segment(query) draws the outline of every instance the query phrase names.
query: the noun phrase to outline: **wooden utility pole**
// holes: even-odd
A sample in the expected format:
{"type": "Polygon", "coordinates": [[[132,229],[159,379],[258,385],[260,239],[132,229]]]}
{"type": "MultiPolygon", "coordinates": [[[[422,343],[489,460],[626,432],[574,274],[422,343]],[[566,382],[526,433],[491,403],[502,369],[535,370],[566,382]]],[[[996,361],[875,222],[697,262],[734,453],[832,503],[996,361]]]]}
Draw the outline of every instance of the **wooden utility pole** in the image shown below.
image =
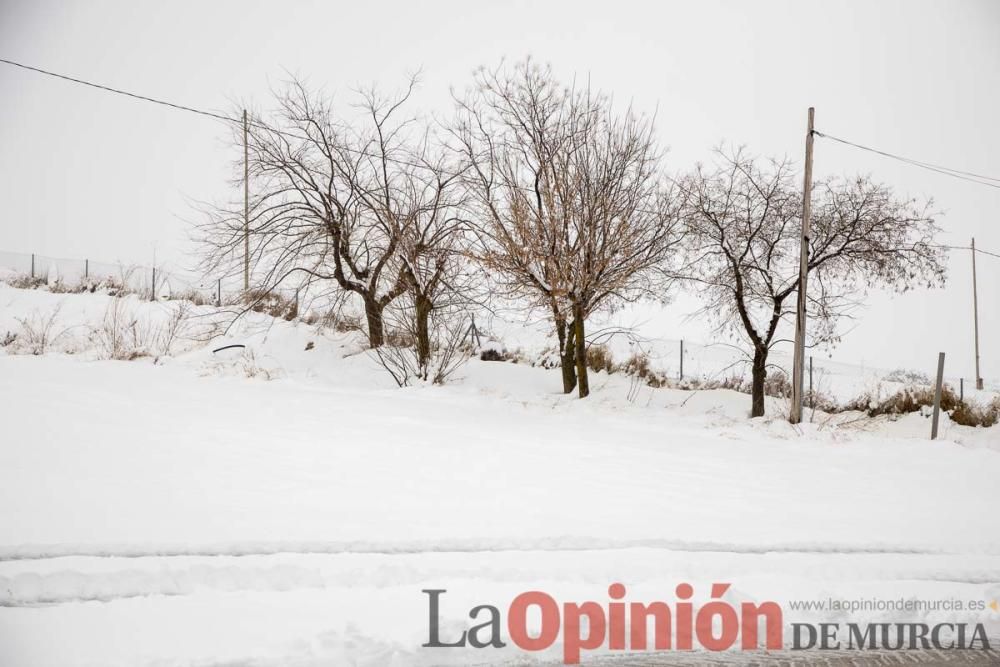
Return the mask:
{"type": "Polygon", "coordinates": [[[938,434],[939,418],[941,400],[943,383],[943,375],[945,359],[945,353],[940,351],[938,359],[932,420],[931,440],[936,439],[938,434]]]}
{"type": "Polygon", "coordinates": [[[978,318],[977,280],[976,273],[976,259],[975,240],[973,236],[971,241],[972,263],[973,291],[974,315],[975,364],[975,385],[977,390],[984,390],[984,383],[980,373],[980,360],[979,341],[978,318]]]}
{"type": "Polygon", "coordinates": [[[813,157],[814,125],[814,107],[809,107],[808,112],[803,192],[800,252],[800,268],[798,292],[794,349],[792,393],[792,401],[789,417],[790,423],[797,424],[801,422],[803,402],[804,360],[806,325],[806,304],[808,265],[808,255],[810,236],[811,200],[813,157]]]}
{"type": "Polygon", "coordinates": [[[244,292],[249,291],[249,285],[250,263],[249,256],[250,252],[249,233],[249,183],[248,174],[249,170],[248,165],[248,117],[247,112],[244,108],[243,113],[244,172],[244,292]]]}

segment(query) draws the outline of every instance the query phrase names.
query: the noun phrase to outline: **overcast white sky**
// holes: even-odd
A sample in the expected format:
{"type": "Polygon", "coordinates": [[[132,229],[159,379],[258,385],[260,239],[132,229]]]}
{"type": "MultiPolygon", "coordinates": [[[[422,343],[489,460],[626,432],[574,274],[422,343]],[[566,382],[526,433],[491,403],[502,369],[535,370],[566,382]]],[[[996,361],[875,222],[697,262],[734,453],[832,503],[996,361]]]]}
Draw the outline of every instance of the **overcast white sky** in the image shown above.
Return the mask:
{"type": "MultiPolygon", "coordinates": [[[[915,158],[1000,178],[1000,2],[579,2],[135,2],[60,2],[0,0],[0,57],[202,108],[229,111],[237,99],[268,107],[270,86],[294,72],[338,95],[360,84],[399,85],[410,70],[424,70],[417,106],[430,114],[450,112],[449,86],[465,87],[475,66],[532,55],[566,77],[589,75],[595,86],[658,114],[658,129],[673,169],[689,168],[722,140],[745,144],[754,152],[802,158],[806,108],[815,105],[818,130],[915,158]]],[[[0,65],[0,250],[149,263],[155,246],[159,258],[184,259],[192,200],[224,199],[234,153],[221,122],[135,101],[0,65]]],[[[873,296],[860,322],[834,354],[837,359],[881,366],[933,367],[939,349],[949,353],[949,374],[973,376],[970,253],[954,252],[945,291],[873,296]]],[[[947,243],[965,245],[974,234],[980,247],[1000,252],[1000,191],[929,172],[819,139],[814,162],[817,175],[869,172],[905,193],[936,198],[947,243]]],[[[1000,260],[982,256],[979,263],[984,376],[1000,378],[1000,260]]],[[[698,336],[697,324],[678,325],[663,336],[698,336]]]]}

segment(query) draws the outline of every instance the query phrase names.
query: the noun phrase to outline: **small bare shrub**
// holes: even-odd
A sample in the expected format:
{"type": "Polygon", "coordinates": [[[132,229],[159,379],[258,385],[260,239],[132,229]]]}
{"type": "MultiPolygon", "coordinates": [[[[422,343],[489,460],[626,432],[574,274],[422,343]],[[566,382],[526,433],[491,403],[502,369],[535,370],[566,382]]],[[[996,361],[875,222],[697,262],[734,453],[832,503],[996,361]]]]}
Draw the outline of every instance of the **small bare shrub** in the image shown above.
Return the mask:
{"type": "MultiPolygon", "coordinates": [[[[906,386],[886,398],[879,398],[877,394],[866,392],[827,411],[862,411],[873,417],[885,415],[893,417],[921,411],[934,405],[934,387],[920,384],[906,386]]],[[[996,399],[984,407],[969,401],[961,401],[951,385],[946,384],[942,387],[941,408],[956,423],[969,426],[990,426],[1000,421],[1000,399],[996,399]]]]}
{"type": "MultiPolygon", "coordinates": [[[[743,376],[733,374],[718,380],[691,381],[698,384],[693,388],[709,390],[714,389],[728,389],[747,394],[752,393],[752,382],[743,376]]],[[[791,383],[786,373],[781,370],[767,373],[764,384],[764,395],[777,398],[788,398],[791,394],[791,383]]]]}
{"type": "Polygon", "coordinates": [[[372,354],[400,387],[410,386],[416,382],[430,382],[434,384],[445,384],[449,377],[470,358],[470,347],[464,344],[466,332],[465,321],[457,317],[448,317],[440,312],[431,315],[431,356],[425,363],[421,364],[415,345],[415,337],[407,337],[413,342],[409,345],[394,346],[387,344],[371,349],[372,354]]]}
{"type": "Polygon", "coordinates": [[[18,274],[4,280],[11,286],[18,289],[34,289],[46,284],[46,280],[39,277],[33,277],[27,274],[18,274]]]}
{"type": "Polygon", "coordinates": [[[289,299],[278,293],[268,290],[250,290],[244,296],[244,301],[253,311],[267,314],[278,319],[292,320],[296,318],[298,313],[298,305],[294,299],[289,299]]]}
{"type": "Polygon", "coordinates": [[[364,332],[364,326],[360,316],[342,315],[340,316],[333,316],[333,326],[334,330],[341,333],[356,332],[364,332]]]}
{"type": "Polygon", "coordinates": [[[503,362],[507,360],[503,350],[501,347],[495,345],[491,346],[489,345],[480,350],[480,360],[490,362],[503,362]]]}
{"type": "Polygon", "coordinates": [[[151,354],[153,336],[148,325],[140,322],[131,310],[126,306],[124,298],[116,297],[110,301],[101,324],[91,330],[91,339],[100,358],[105,359],[130,361],[151,354]]]}
{"type": "Polygon", "coordinates": [[[188,332],[190,312],[193,304],[188,301],[178,301],[172,308],[172,312],[165,325],[156,332],[156,348],[159,355],[169,356],[173,345],[178,340],[186,337],[188,332]]]}
{"type": "Polygon", "coordinates": [[[202,289],[188,288],[177,292],[171,292],[170,299],[177,301],[186,301],[198,306],[215,306],[217,301],[217,296],[214,291],[202,289]]]}
{"type": "Polygon", "coordinates": [[[885,381],[901,383],[907,385],[928,385],[932,384],[931,378],[925,373],[913,370],[899,368],[888,373],[884,378],[885,381]]]}
{"type": "Polygon", "coordinates": [[[981,415],[979,409],[973,404],[965,402],[960,402],[949,415],[952,421],[958,424],[968,426],[975,426],[981,424],[981,415]]]}
{"type": "Polygon", "coordinates": [[[987,405],[981,405],[977,403],[961,401],[950,413],[950,417],[953,422],[963,425],[973,427],[977,426],[990,427],[1000,422],[1000,397],[995,397],[987,405]]]}
{"type": "Polygon", "coordinates": [[[599,344],[592,344],[586,348],[586,362],[588,367],[595,372],[604,371],[609,374],[614,373],[616,369],[611,352],[605,345],[599,344]]]}
{"type": "Polygon", "coordinates": [[[804,407],[813,410],[817,410],[828,413],[834,413],[840,411],[840,406],[835,397],[828,393],[817,390],[811,392],[807,390],[804,394],[803,401],[804,407]]]}
{"type": "Polygon", "coordinates": [[[636,377],[643,381],[649,386],[655,388],[659,388],[667,385],[667,378],[662,374],[655,371],[651,368],[650,359],[648,354],[644,352],[634,352],[621,368],[625,373],[636,377]]]}
{"type": "Polygon", "coordinates": [[[79,284],[79,292],[84,293],[94,293],[101,291],[121,293],[123,291],[119,282],[116,278],[110,276],[106,278],[101,278],[93,276],[82,277],[79,284]]]}
{"type": "Polygon", "coordinates": [[[391,347],[405,348],[415,346],[416,342],[416,338],[414,334],[403,329],[387,329],[384,334],[384,340],[385,344],[391,347]]]}
{"type": "Polygon", "coordinates": [[[632,354],[625,363],[623,367],[624,372],[637,376],[643,380],[652,373],[650,365],[650,360],[648,354],[637,352],[632,354]]]}
{"type": "MultiPolygon", "coordinates": [[[[868,410],[870,417],[884,414],[899,415],[920,411],[924,406],[930,407],[934,405],[935,388],[924,386],[907,386],[884,400],[868,410]]],[[[944,385],[942,389],[941,402],[941,409],[947,412],[954,410],[960,403],[957,395],[950,385],[944,385]]]]}
{"type": "Polygon", "coordinates": [[[243,355],[240,360],[240,365],[244,375],[248,378],[258,378],[267,381],[272,380],[278,377],[278,373],[259,364],[252,349],[246,348],[243,355]]]}
{"type": "Polygon", "coordinates": [[[771,397],[786,398],[790,397],[792,393],[791,382],[787,374],[780,370],[775,372],[771,372],[767,374],[764,385],[764,394],[771,397]]]}
{"type": "Polygon", "coordinates": [[[11,350],[16,354],[42,355],[48,352],[55,343],[66,334],[67,329],[57,330],[56,324],[61,308],[60,303],[46,316],[36,311],[26,318],[16,318],[20,325],[20,330],[10,341],[11,350]]]}
{"type": "Polygon", "coordinates": [[[867,412],[878,403],[873,397],[871,392],[864,392],[838,405],[838,411],[843,412],[867,412]]]}
{"type": "Polygon", "coordinates": [[[1000,396],[993,398],[989,404],[984,408],[982,425],[988,427],[996,425],[1000,422],[1000,396]]]}
{"type": "Polygon", "coordinates": [[[47,284],[48,290],[53,293],[60,294],[68,294],[83,292],[82,283],[71,284],[60,279],[47,284]]]}
{"type": "Polygon", "coordinates": [[[546,369],[560,368],[561,360],[558,348],[554,346],[550,346],[543,349],[540,354],[533,355],[522,348],[517,348],[506,353],[507,359],[513,364],[524,363],[533,367],[540,367],[546,369]]]}

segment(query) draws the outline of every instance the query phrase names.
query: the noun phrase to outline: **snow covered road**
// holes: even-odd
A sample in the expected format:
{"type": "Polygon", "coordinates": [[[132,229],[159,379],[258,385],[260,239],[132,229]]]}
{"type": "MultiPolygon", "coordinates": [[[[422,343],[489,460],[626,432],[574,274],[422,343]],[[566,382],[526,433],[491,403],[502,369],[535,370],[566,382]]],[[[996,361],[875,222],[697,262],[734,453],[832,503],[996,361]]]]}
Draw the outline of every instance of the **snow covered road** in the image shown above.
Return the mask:
{"type": "MultiPolygon", "coordinates": [[[[156,664],[449,665],[523,660],[525,655],[511,650],[481,651],[419,648],[427,639],[427,600],[422,588],[446,588],[442,611],[443,632],[455,637],[466,625],[463,613],[478,603],[504,605],[519,592],[540,588],[564,599],[603,599],[607,582],[623,580],[636,600],[668,597],[677,581],[688,581],[704,592],[713,581],[735,581],[735,595],[780,600],[871,595],[982,598],[1000,578],[1000,565],[994,556],[695,552],[640,548],[579,552],[541,551],[388,554],[276,554],[268,556],[72,557],[0,562],[0,583],[8,607],[0,609],[0,644],[24,665],[143,664],[157,658],[156,664]]],[[[931,614],[923,620],[969,618],[973,615],[931,614]]],[[[559,655],[555,649],[536,656],[541,662],[559,655]]]]}

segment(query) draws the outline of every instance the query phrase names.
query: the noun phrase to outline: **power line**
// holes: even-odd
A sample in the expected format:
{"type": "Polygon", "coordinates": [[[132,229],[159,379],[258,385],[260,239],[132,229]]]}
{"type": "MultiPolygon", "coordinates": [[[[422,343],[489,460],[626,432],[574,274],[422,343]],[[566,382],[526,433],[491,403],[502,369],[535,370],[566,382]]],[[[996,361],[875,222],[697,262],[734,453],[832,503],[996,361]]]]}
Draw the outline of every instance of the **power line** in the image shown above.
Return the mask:
{"type": "MultiPolygon", "coordinates": [[[[193,113],[242,126],[244,120],[222,114],[143,95],[82,79],[58,73],[6,59],[0,57],[0,62],[34,72],[119,95],[168,107],[177,110],[193,113]]],[[[388,161],[399,165],[413,167],[423,167],[428,165],[377,154],[343,145],[343,151],[365,157],[388,161]]],[[[256,127],[286,137],[309,142],[314,142],[315,138],[275,128],[252,118],[248,121],[250,126],[256,127]]],[[[456,173],[442,171],[442,174],[456,177],[456,173]]]]}
{"type": "Polygon", "coordinates": [[[981,248],[973,248],[970,246],[958,246],[928,243],[926,245],[933,247],[952,250],[972,250],[977,253],[997,258],[1000,258],[1000,253],[996,253],[984,250],[981,248]]]}
{"type": "Polygon", "coordinates": [[[0,62],[27,70],[109,92],[185,111],[202,115],[229,122],[241,122],[236,119],[220,114],[134,93],[104,85],[68,76],[6,59],[0,58],[0,62]]]}
{"type": "MultiPolygon", "coordinates": [[[[222,114],[132,92],[13,61],[8,59],[0,58],[0,62],[9,65],[92,88],[175,109],[192,113],[235,124],[242,124],[242,120],[222,114]]],[[[1000,189],[1000,179],[931,163],[904,157],[813,130],[814,135],[945,175],[983,185],[1000,189]]],[[[248,124],[280,135],[300,140],[313,141],[310,137],[274,128],[258,120],[250,119],[248,124]]],[[[411,167],[424,166],[409,161],[377,155],[366,151],[345,147],[345,150],[367,157],[379,159],[386,157],[387,161],[411,167]]],[[[978,251],[988,255],[997,256],[993,253],[978,251]]],[[[457,174],[447,174],[453,176],[457,174]]]]}
{"type": "Polygon", "coordinates": [[[828,139],[850,146],[909,164],[915,166],[963,180],[1000,189],[1000,178],[991,177],[918,160],[898,155],[853,142],[814,130],[813,133],[817,136],[828,139]]]}
{"type": "MultiPolygon", "coordinates": [[[[148,102],[168,107],[177,110],[185,111],[236,124],[242,125],[242,119],[228,116],[214,112],[139,94],[86,80],[73,77],[6,59],[0,57],[0,62],[31,71],[78,84],[148,102]]],[[[248,124],[285,136],[307,141],[308,138],[271,127],[259,121],[251,119],[248,124]]]]}

